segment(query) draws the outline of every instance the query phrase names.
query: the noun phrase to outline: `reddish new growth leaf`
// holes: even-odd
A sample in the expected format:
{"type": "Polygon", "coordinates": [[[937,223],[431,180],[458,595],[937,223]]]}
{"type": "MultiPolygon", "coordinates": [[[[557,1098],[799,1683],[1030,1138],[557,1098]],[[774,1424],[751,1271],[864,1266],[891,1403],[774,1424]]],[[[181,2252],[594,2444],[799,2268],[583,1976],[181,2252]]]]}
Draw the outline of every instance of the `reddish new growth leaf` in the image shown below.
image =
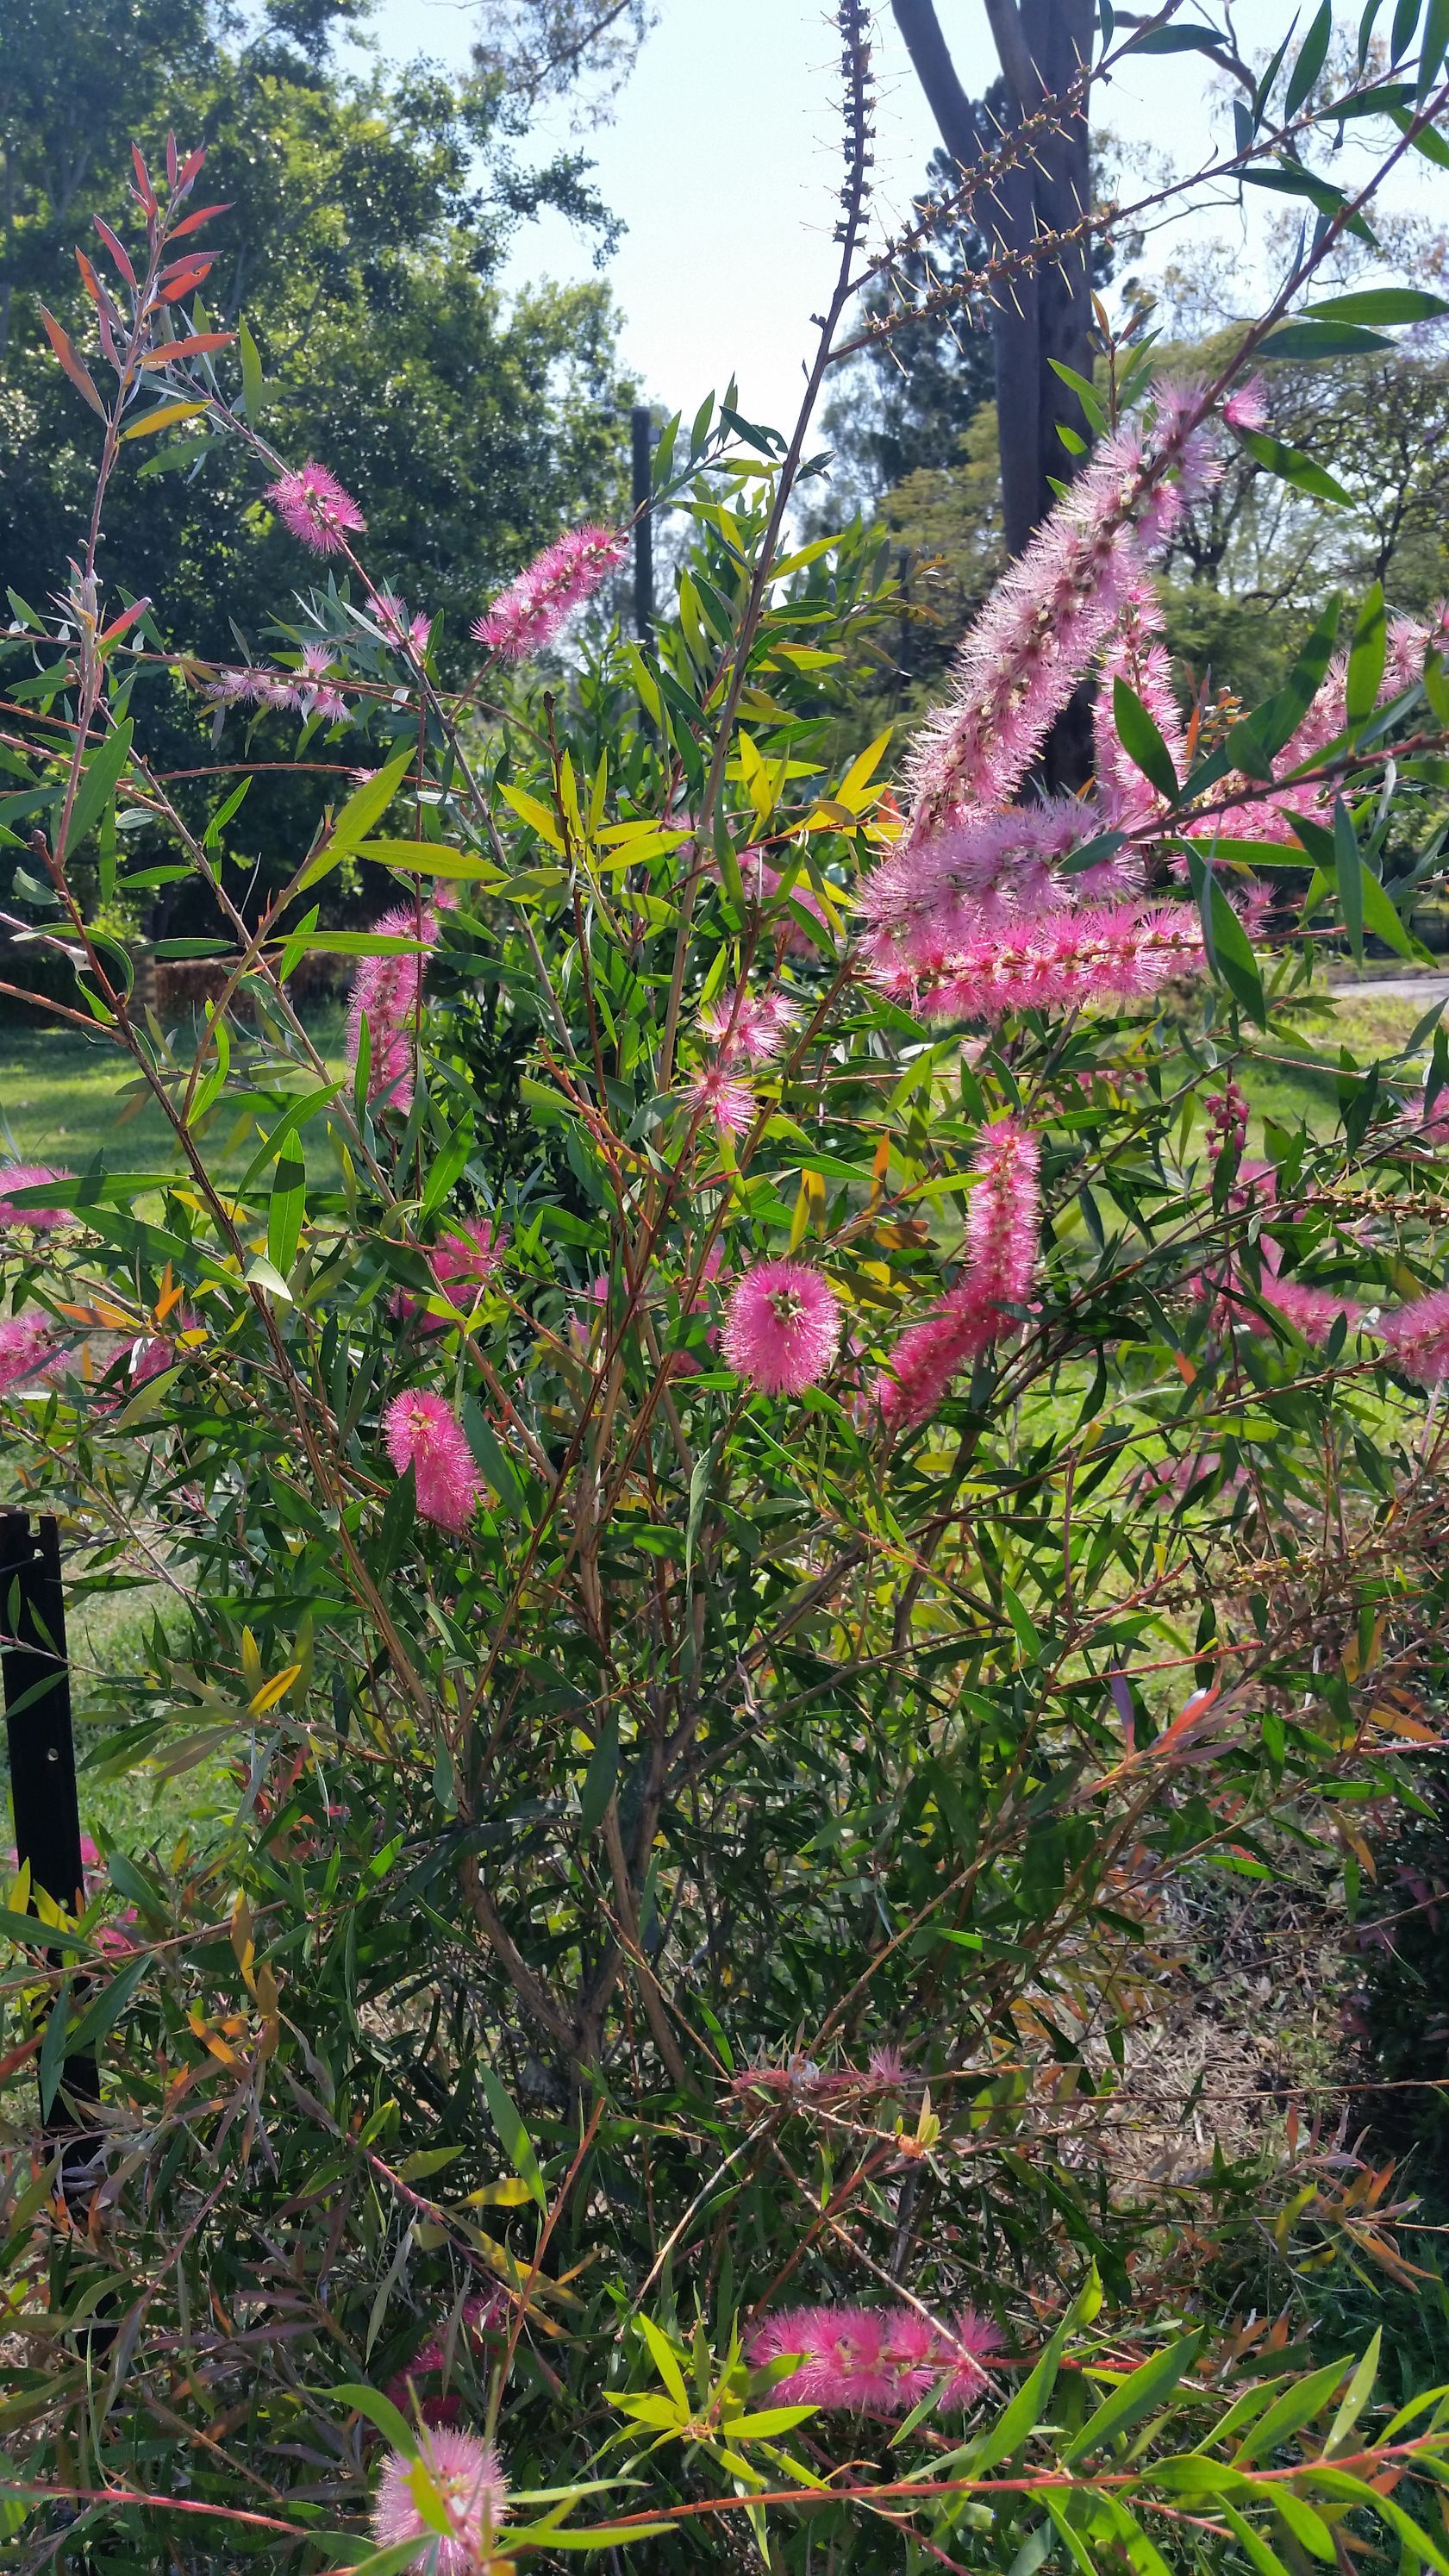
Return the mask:
{"type": "Polygon", "coordinates": [[[174,131],[168,131],[166,143],[166,161],[169,188],[174,192],[178,183],[178,156],[174,131]]]}
{"type": "Polygon", "coordinates": [[[176,341],[163,343],[143,356],[141,361],[142,367],[158,367],[195,354],[208,353],[228,345],[236,339],[237,334],[233,332],[211,332],[189,335],[176,341]]]}
{"type": "Polygon", "coordinates": [[[224,203],[214,204],[195,211],[172,228],[170,237],[173,241],[199,228],[212,217],[231,210],[231,200],[224,203]]]}
{"type": "Polygon", "coordinates": [[[202,146],[196,148],[190,153],[182,166],[176,183],[175,194],[182,198],[188,191],[206,160],[208,147],[202,146]]]}
{"type": "Polygon", "coordinates": [[[214,263],[213,257],[209,255],[189,264],[183,264],[179,274],[175,274],[161,289],[162,300],[168,303],[176,303],[189,294],[205,279],[214,263]]]}
{"type": "Polygon", "coordinates": [[[47,336],[63,370],[102,420],[106,417],[103,403],[93,380],[77,356],[68,335],[47,309],[41,306],[39,310],[47,336]]]}
{"type": "Polygon", "coordinates": [[[107,223],[97,216],[93,219],[95,228],[126,283],[134,289],[137,283],[134,267],[122,243],[107,223]]]}
{"type": "Polygon", "coordinates": [[[136,178],[135,192],[148,215],[154,216],[159,210],[158,201],[151,183],[147,167],[138,145],[132,144],[132,157],[136,178]]]}

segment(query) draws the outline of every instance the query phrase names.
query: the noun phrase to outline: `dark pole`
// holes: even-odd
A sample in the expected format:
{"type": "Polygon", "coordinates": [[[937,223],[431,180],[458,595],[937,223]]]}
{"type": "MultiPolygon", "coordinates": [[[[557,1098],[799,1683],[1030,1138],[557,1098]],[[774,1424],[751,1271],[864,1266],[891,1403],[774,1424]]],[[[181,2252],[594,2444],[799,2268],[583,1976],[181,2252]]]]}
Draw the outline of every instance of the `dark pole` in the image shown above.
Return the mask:
{"type": "MultiPolygon", "coordinates": [[[[82,1910],[83,1870],[58,1529],[54,1516],[0,1513],[0,1644],[17,1855],[21,1864],[29,1863],[32,1895],[40,1889],[69,1914],[82,1910]]],[[[94,2101],[100,2097],[95,2055],[67,2057],[62,2083],[75,2101],[94,2101]]],[[[56,2101],[44,2119],[48,2131],[75,2139],[65,2166],[87,2161],[93,2141],[76,2135],[74,2122],[56,2101]]]]}
{"type": "Polygon", "coordinates": [[[632,489],[634,516],[634,609],[636,632],[641,641],[648,641],[654,621],[654,607],[651,515],[653,422],[651,407],[637,404],[632,410],[632,489]]]}

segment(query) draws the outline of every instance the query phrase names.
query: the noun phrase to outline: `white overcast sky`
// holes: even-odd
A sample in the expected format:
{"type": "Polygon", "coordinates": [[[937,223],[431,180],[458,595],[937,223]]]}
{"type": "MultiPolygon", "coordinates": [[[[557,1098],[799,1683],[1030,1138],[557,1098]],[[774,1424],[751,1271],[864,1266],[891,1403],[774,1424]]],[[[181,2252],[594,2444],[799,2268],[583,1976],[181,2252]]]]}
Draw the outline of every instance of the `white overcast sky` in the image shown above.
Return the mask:
{"type": "MultiPolygon", "coordinates": [[[[810,320],[833,279],[832,225],[841,164],[837,122],[838,50],[832,14],[817,0],[661,0],[659,22],[609,124],[575,137],[562,108],[536,126],[525,149],[531,159],[576,142],[595,159],[598,191],[629,228],[607,270],[623,315],[622,354],[647,397],[687,412],[736,371],[745,413],[782,425],[793,417],[810,320]]],[[[1222,109],[1209,108],[1210,65],[1191,54],[1148,61],[1096,97],[1095,119],[1186,168],[1207,156],[1222,109]]],[[[885,0],[877,10],[877,219],[904,213],[937,138],[885,0]]],[[[466,63],[475,19],[469,0],[379,0],[370,30],[386,58],[426,55],[459,69],[466,63]]],[[[588,242],[551,214],[521,231],[504,283],[593,275],[588,242]]],[[[979,95],[996,71],[981,0],[938,0],[939,15],[966,88],[979,95]]],[[[1295,15],[1289,0],[1245,0],[1236,13],[1240,42],[1255,55],[1275,45],[1295,15]]],[[[1249,290],[1258,263],[1235,208],[1225,206],[1199,222],[1241,244],[1249,290]]],[[[1449,181],[1439,181],[1441,210],[1449,219],[1449,181]]]]}

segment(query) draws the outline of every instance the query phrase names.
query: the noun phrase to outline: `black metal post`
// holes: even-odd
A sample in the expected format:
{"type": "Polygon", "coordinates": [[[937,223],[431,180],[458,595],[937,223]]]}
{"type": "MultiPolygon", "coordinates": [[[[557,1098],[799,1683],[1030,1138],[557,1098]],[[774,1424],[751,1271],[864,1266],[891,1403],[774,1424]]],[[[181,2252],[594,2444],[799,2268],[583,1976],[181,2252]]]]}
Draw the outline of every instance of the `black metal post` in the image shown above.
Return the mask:
{"type": "Polygon", "coordinates": [[[632,487],[634,514],[635,625],[639,640],[646,641],[652,632],[654,609],[652,546],[652,520],[649,508],[652,490],[653,415],[649,405],[637,405],[632,408],[632,487]]]}
{"type": "MultiPolygon", "coordinates": [[[[39,1889],[70,1914],[82,1910],[83,1870],[58,1527],[53,1516],[0,1512],[0,1642],[16,1844],[19,1863],[30,1865],[32,1896],[39,1889]]],[[[65,2059],[63,2087],[77,2103],[99,2099],[98,2067],[93,2052],[65,2059]]],[[[45,2122],[51,2133],[72,2135],[83,2162],[90,2149],[57,2097],[45,2122]]]]}

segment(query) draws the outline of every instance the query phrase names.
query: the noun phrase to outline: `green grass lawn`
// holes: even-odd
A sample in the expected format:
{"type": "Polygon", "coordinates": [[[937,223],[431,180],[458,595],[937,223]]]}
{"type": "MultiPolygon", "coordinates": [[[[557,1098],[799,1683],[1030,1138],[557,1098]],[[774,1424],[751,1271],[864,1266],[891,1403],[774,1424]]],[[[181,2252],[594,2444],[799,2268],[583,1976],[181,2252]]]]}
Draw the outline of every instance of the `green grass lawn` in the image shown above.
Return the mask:
{"type": "MultiPolygon", "coordinates": [[[[126,1167],[167,1168],[178,1159],[171,1130],[163,1112],[150,1101],[135,1107],[122,1097],[136,1077],[122,1051],[99,1030],[94,1038],[70,1028],[37,1023],[0,1025],[0,1156],[25,1162],[54,1163],[81,1169],[102,1150],[113,1164],[124,1157],[126,1167]]],[[[342,1013],[335,1007],[316,1014],[310,1030],[333,1075],[342,1073],[342,1013]]],[[[250,1155],[246,1135],[233,1140],[221,1128],[219,1170],[232,1178],[250,1155]]]]}

